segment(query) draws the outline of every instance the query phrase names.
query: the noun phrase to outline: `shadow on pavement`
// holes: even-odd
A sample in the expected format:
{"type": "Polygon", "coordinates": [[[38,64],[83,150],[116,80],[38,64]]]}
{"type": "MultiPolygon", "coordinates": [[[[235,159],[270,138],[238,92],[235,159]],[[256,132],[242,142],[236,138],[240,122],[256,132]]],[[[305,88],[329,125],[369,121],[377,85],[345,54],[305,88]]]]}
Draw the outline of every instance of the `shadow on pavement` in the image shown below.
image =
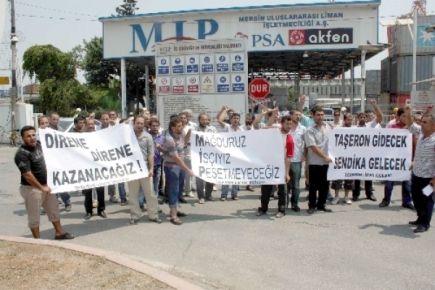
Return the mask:
{"type": "MultiPolygon", "coordinates": [[[[97,216],[94,216],[89,220],[79,224],[68,224],[62,223],[64,230],[71,233],[77,237],[84,236],[91,234],[95,234],[100,232],[112,230],[117,228],[130,226],[128,218],[121,218],[111,219],[109,215],[107,219],[103,219],[97,216]]],[[[52,227],[51,229],[44,230],[40,232],[42,238],[49,239],[53,239],[54,235],[54,231],[52,227]]],[[[80,216],[83,217],[83,215],[80,216]]]]}
{"type": "Polygon", "coordinates": [[[359,205],[359,208],[363,210],[368,210],[389,211],[395,211],[406,210],[410,210],[408,209],[403,208],[399,205],[400,206],[391,206],[391,205],[387,207],[380,208],[378,204],[363,204],[359,205]]]}
{"type": "Polygon", "coordinates": [[[403,224],[387,226],[386,225],[374,224],[366,224],[368,225],[361,226],[360,229],[363,230],[374,227],[377,228],[381,229],[381,230],[380,234],[394,236],[396,236],[404,238],[414,239],[420,237],[414,233],[413,234],[413,229],[408,225],[403,224]]]}

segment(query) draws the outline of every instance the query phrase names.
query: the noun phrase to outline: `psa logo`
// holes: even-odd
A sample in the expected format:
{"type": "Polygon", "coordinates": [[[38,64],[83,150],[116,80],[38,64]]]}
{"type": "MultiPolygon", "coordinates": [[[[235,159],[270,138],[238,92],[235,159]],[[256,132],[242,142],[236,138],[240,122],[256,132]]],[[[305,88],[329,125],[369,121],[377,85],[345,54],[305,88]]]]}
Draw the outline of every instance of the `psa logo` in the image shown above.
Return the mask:
{"type": "Polygon", "coordinates": [[[353,43],[353,28],[337,28],[335,29],[318,29],[296,30],[289,30],[289,45],[304,45],[339,44],[344,44],[353,43]]]}

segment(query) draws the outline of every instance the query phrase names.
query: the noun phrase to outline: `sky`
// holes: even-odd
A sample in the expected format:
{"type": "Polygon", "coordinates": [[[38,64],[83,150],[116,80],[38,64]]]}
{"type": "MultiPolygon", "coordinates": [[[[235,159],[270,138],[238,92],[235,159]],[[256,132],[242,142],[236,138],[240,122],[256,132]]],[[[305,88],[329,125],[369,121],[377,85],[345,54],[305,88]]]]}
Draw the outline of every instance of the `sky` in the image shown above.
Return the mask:
{"type": "MultiPolygon", "coordinates": [[[[25,50],[29,47],[36,44],[51,44],[63,50],[67,51],[93,37],[102,35],[102,24],[98,21],[98,17],[103,17],[115,14],[115,7],[122,3],[122,0],[76,0],[72,1],[62,0],[15,0],[16,18],[16,25],[19,39],[18,48],[19,63],[25,50]]],[[[137,14],[156,12],[160,12],[209,8],[216,8],[240,6],[248,6],[282,4],[313,3],[327,3],[328,0],[212,0],[205,1],[191,0],[165,0],[155,1],[139,0],[137,14]]],[[[5,75],[10,65],[10,52],[9,41],[10,19],[6,13],[9,9],[8,0],[0,0],[0,34],[2,24],[5,29],[2,36],[0,35],[0,75],[5,75]]],[[[391,19],[410,12],[413,0],[383,0],[379,8],[380,22],[385,19],[391,19]]],[[[386,51],[367,61],[367,69],[380,69],[380,61],[388,55],[386,51]]],[[[386,29],[380,25],[379,32],[379,40],[382,44],[387,42],[386,29]]],[[[427,0],[427,14],[435,14],[435,0],[427,0]]],[[[356,70],[356,76],[360,73],[356,70]]],[[[345,0],[339,2],[350,2],[345,0]]]]}

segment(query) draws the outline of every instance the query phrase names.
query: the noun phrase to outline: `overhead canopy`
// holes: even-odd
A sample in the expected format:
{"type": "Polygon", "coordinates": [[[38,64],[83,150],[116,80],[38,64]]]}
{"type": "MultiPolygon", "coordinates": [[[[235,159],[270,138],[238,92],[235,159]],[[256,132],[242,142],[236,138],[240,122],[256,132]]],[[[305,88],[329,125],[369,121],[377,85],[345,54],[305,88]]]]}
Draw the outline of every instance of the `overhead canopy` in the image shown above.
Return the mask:
{"type": "Polygon", "coordinates": [[[333,78],[350,69],[352,61],[355,66],[361,62],[361,51],[366,50],[366,60],[384,49],[378,43],[378,8],[381,0],[366,1],[302,4],[289,4],[182,11],[144,14],[124,17],[114,17],[100,18],[103,24],[104,57],[108,59],[128,59],[154,66],[154,47],[156,43],[169,41],[204,40],[240,38],[246,39],[249,61],[249,73],[276,72],[291,79],[296,74],[303,78],[333,78]]]}

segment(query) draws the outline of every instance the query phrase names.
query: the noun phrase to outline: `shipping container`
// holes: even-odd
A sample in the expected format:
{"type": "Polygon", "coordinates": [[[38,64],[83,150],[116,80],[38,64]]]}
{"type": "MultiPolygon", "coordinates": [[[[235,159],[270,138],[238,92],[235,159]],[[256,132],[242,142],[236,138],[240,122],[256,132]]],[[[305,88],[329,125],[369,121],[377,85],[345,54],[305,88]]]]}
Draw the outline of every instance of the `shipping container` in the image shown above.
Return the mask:
{"type": "MultiPolygon", "coordinates": [[[[401,56],[399,57],[391,58],[390,69],[390,93],[399,94],[408,94],[412,89],[412,56],[401,56]]],[[[417,81],[424,80],[432,78],[433,56],[429,55],[423,56],[417,56],[417,81]]],[[[431,85],[429,82],[417,84],[417,90],[429,90],[431,85]]]]}
{"type": "Polygon", "coordinates": [[[381,92],[383,93],[387,93],[391,91],[391,85],[390,80],[391,74],[390,76],[391,67],[390,69],[391,63],[390,64],[391,58],[387,57],[381,61],[381,92]]]}
{"type": "MultiPolygon", "coordinates": [[[[391,46],[389,49],[389,57],[396,57],[404,55],[412,55],[413,47],[413,41],[411,35],[411,31],[413,32],[413,25],[396,25],[388,28],[388,41],[391,46]]],[[[435,54],[435,32],[426,32],[425,29],[429,26],[435,24],[435,15],[429,15],[425,16],[418,16],[417,33],[417,54],[423,55],[428,54],[435,54]]]]}

